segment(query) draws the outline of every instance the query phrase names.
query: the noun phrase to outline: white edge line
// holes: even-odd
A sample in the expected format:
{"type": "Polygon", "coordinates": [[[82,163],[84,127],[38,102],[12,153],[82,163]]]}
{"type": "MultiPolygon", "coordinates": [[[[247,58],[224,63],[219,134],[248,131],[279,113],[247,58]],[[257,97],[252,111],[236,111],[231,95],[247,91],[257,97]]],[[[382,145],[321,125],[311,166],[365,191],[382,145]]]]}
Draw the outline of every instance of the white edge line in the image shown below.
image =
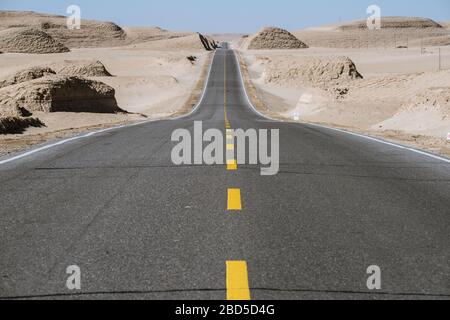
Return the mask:
{"type": "MultiPolygon", "coordinates": [[[[420,150],[414,148],[408,147],[393,143],[366,135],[353,132],[336,128],[326,126],[313,123],[306,123],[304,124],[322,128],[339,132],[344,133],[366,139],[401,149],[406,150],[438,160],[448,163],[450,163],[450,159],[439,156],[420,150]]],[[[233,50],[234,55],[237,62],[242,86],[244,90],[245,95],[247,99],[248,103],[257,114],[269,120],[281,122],[284,122],[284,121],[277,120],[269,117],[263,114],[255,108],[250,99],[247,92],[243,78],[239,61],[236,52],[233,50]]],[[[299,124],[301,123],[295,122],[285,122],[286,123],[299,124]]]]}
{"type": "Polygon", "coordinates": [[[78,140],[109,131],[140,125],[153,122],[161,121],[165,119],[156,119],[154,120],[146,120],[135,123],[117,126],[100,130],[87,133],[83,135],[73,137],[66,139],[34,149],[20,154],[4,160],[0,160],[0,165],[12,162],[26,157],[45,150],[68,143],[69,142],[78,140]]]}
{"type": "Polygon", "coordinates": [[[203,89],[202,95],[199,101],[196,105],[188,114],[181,116],[173,118],[162,119],[146,120],[135,123],[124,125],[117,126],[109,128],[91,132],[80,136],[77,136],[66,139],[47,145],[40,147],[0,161],[0,165],[8,163],[27,157],[36,153],[50,149],[54,147],[58,146],[74,141],[78,140],[109,131],[135,126],[152,122],[161,121],[168,121],[181,119],[189,116],[193,114],[198,108],[202,103],[206,94],[209,82],[213,64],[216,55],[217,49],[214,54],[210,64],[206,83],[203,89]]]}
{"type": "Polygon", "coordinates": [[[177,120],[182,119],[188,117],[197,111],[197,110],[203,102],[203,101],[205,97],[210,80],[211,73],[214,60],[216,56],[217,50],[214,51],[213,57],[210,64],[206,82],[203,89],[202,94],[200,99],[192,110],[187,114],[180,116],[172,118],[166,119],[169,120],[177,120]]]}
{"type": "MultiPolygon", "coordinates": [[[[0,160],[0,165],[15,161],[45,150],[73,141],[78,140],[102,133],[113,130],[145,124],[147,123],[165,120],[175,120],[187,117],[194,113],[202,103],[205,97],[210,78],[212,67],[217,51],[216,49],[209,68],[208,76],[201,98],[193,110],[188,114],[176,118],[164,119],[147,120],[136,123],[118,126],[92,132],[79,136],[77,136],[59,141],[12,157],[4,160],[0,160]]],[[[369,136],[340,129],[312,123],[306,124],[351,135],[366,139],[405,150],[406,150],[448,163],[450,163],[450,160],[427,152],[393,143],[369,136]]],[[[243,78],[239,61],[236,53],[233,49],[233,54],[237,63],[239,73],[242,87],[248,103],[254,111],[254,112],[266,119],[273,121],[281,122],[282,121],[268,117],[256,109],[252,103],[248,95],[243,78]]],[[[296,124],[296,122],[290,122],[288,123],[296,124]]]]}
{"type": "MultiPolygon", "coordinates": [[[[445,158],[428,152],[413,148],[390,142],[377,138],[366,135],[353,132],[341,129],[326,126],[318,124],[312,123],[305,123],[308,125],[314,126],[343,133],[344,133],[362,138],[373,141],[390,146],[399,148],[401,149],[410,151],[418,154],[430,157],[434,159],[440,160],[446,162],[446,163],[450,163],[450,159],[445,158]]],[[[294,123],[296,122],[292,122],[290,123],[294,123]]]]}

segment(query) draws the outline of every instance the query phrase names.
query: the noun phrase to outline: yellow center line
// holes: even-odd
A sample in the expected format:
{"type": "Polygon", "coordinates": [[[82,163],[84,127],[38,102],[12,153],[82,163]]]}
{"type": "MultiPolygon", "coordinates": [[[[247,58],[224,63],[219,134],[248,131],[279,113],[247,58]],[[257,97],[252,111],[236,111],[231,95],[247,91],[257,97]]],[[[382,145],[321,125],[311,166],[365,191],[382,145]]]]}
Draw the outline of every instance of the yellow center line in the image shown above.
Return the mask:
{"type": "Polygon", "coordinates": [[[241,190],[237,188],[230,188],[229,187],[228,192],[227,211],[238,211],[242,210],[241,194],[241,190]]]}
{"type": "MultiPolygon", "coordinates": [[[[229,151],[234,151],[234,143],[233,130],[231,130],[231,126],[227,113],[227,60],[227,56],[225,56],[224,61],[224,117],[226,132],[226,141],[227,139],[226,150],[229,151]]],[[[237,169],[237,162],[234,158],[234,154],[232,155],[227,155],[227,170],[232,171],[238,170],[237,169]]]]}
{"type": "MultiPolygon", "coordinates": [[[[226,261],[226,276],[227,300],[234,301],[243,301],[250,300],[250,293],[248,277],[247,263],[244,261],[226,261]]],[[[234,132],[231,128],[231,125],[227,113],[227,75],[226,68],[227,56],[225,56],[224,61],[224,117],[226,132],[226,136],[227,142],[226,147],[227,151],[233,151],[233,155],[227,156],[227,170],[232,171],[237,170],[237,162],[234,158],[234,132]]],[[[227,211],[238,211],[242,210],[241,190],[237,188],[228,188],[227,211]]]]}
{"type": "Polygon", "coordinates": [[[228,120],[227,111],[227,74],[226,70],[227,66],[227,57],[225,54],[224,59],[224,117],[225,125],[226,127],[230,127],[230,124],[228,120]]]}
{"type": "Polygon", "coordinates": [[[236,171],[237,169],[237,161],[233,159],[231,160],[227,160],[227,170],[230,171],[236,171]]]}
{"type": "Polygon", "coordinates": [[[226,278],[227,296],[227,300],[232,301],[247,301],[251,299],[250,294],[247,263],[244,261],[226,261],[226,278]]]}

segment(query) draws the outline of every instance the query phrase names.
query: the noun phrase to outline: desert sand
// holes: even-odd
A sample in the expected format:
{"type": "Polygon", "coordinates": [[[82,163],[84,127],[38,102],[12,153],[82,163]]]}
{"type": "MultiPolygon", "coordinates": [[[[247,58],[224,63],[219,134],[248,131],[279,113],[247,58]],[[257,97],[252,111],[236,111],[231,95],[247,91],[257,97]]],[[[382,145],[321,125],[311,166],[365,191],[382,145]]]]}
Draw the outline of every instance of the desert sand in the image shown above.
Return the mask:
{"type": "MultiPolygon", "coordinates": [[[[450,147],[445,138],[450,131],[450,46],[437,47],[433,46],[399,48],[381,43],[390,39],[383,36],[369,46],[355,48],[352,44],[358,40],[361,32],[370,32],[362,30],[360,24],[354,22],[344,24],[321,27],[306,31],[309,37],[299,38],[306,33],[300,32],[293,33],[303,42],[311,47],[307,49],[249,50],[243,45],[246,40],[235,41],[234,46],[238,49],[248,72],[250,92],[253,88],[255,103],[265,112],[272,116],[295,121],[319,123],[370,134],[446,155],[450,155],[450,147]],[[325,40],[324,34],[340,44],[339,48],[319,47],[325,40]],[[441,54],[441,70],[439,70],[439,50],[441,54]]],[[[410,19],[389,19],[391,32],[416,32],[415,37],[423,38],[423,43],[429,43],[431,39],[436,39],[436,32],[449,32],[444,26],[437,27],[430,19],[410,19]]],[[[381,30],[387,34],[388,30],[381,30]]]]}
{"type": "Polygon", "coordinates": [[[67,27],[67,18],[64,16],[53,15],[28,11],[0,11],[0,30],[12,30],[21,28],[25,28],[39,30],[44,32],[51,36],[55,41],[62,43],[70,48],[87,48],[108,47],[121,46],[133,43],[165,39],[171,37],[178,37],[187,35],[192,33],[186,32],[173,32],[157,27],[122,27],[112,22],[88,20],[82,20],[80,30],[69,30],[67,27]]]}
{"type": "Polygon", "coordinates": [[[210,60],[218,41],[230,41],[239,54],[250,93],[256,105],[270,116],[295,121],[320,123],[378,136],[427,149],[450,156],[449,142],[445,141],[450,128],[450,31],[448,22],[438,22],[425,18],[397,17],[383,17],[381,30],[368,31],[365,20],[333,24],[290,32],[276,27],[264,28],[253,35],[222,34],[209,36],[191,32],[175,32],[156,27],[122,27],[112,22],[82,21],[82,30],[67,30],[65,17],[28,12],[0,12],[0,132],[0,152],[7,152],[29,145],[91,129],[142,120],[166,118],[188,112],[200,95],[210,60]],[[64,103],[63,96],[70,97],[75,103],[64,103]],[[88,103],[77,102],[88,99],[88,103]]]}
{"type": "MultiPolygon", "coordinates": [[[[93,77],[88,77],[89,79],[102,82],[115,89],[115,96],[118,106],[131,114],[103,114],[66,112],[50,113],[39,113],[33,112],[33,116],[37,116],[46,126],[41,128],[30,128],[21,135],[32,135],[41,134],[81,127],[120,123],[131,121],[168,117],[184,107],[197,83],[209,54],[203,50],[190,50],[174,52],[159,51],[147,49],[129,47],[131,48],[122,48],[73,49],[68,53],[55,55],[3,54],[0,64],[0,74],[6,79],[20,70],[40,66],[46,66],[65,65],[70,61],[101,61],[113,76],[93,77]],[[195,64],[186,58],[192,54],[198,58],[195,64]]],[[[7,135],[1,139],[17,139],[17,136],[7,135]]]]}
{"type": "Polygon", "coordinates": [[[217,43],[210,37],[190,32],[172,32],[155,27],[122,28],[110,22],[82,21],[82,30],[69,30],[65,27],[66,19],[62,17],[28,12],[0,12],[0,51],[3,51],[0,61],[0,128],[3,133],[0,137],[0,153],[10,152],[29,144],[38,143],[91,129],[150,119],[159,119],[188,112],[195,102],[211,57],[211,53],[217,43]],[[6,42],[2,45],[2,33],[6,42]],[[67,103],[68,97],[74,103],[67,103]]]}
{"type": "Polygon", "coordinates": [[[381,21],[381,30],[367,30],[367,20],[362,20],[333,24],[294,31],[293,34],[306,43],[313,47],[346,48],[385,48],[410,47],[433,46],[443,46],[450,45],[450,31],[447,23],[438,23],[430,19],[413,17],[384,17],[381,21]]]}

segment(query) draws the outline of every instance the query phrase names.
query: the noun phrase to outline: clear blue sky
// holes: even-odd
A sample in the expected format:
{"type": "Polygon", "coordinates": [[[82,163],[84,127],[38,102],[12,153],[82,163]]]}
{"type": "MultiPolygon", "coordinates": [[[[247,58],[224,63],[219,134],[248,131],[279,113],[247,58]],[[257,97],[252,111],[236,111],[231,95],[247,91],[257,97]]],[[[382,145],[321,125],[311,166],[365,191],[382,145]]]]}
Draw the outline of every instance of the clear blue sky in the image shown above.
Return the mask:
{"type": "Polygon", "coordinates": [[[31,10],[40,12],[60,14],[64,15],[68,5],[73,4],[79,5],[82,10],[82,18],[113,21],[121,25],[130,26],[159,26],[167,29],[206,32],[256,32],[260,27],[274,25],[292,30],[340,21],[352,20],[366,17],[366,8],[372,4],[378,4],[382,10],[382,15],[396,15],[428,17],[438,21],[450,21],[450,0],[312,0],[306,1],[296,0],[155,0],[59,0],[0,0],[0,10],[31,10]]]}

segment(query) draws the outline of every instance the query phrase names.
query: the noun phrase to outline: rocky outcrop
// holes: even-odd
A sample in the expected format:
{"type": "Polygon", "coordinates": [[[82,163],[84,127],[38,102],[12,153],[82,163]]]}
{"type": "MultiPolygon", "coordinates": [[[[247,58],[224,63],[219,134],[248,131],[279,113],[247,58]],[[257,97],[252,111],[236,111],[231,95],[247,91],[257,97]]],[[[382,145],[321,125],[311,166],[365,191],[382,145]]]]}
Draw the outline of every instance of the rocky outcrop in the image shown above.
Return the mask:
{"type": "Polygon", "coordinates": [[[58,75],[71,76],[94,77],[110,77],[112,76],[102,63],[99,61],[75,61],[67,60],[62,63],[53,65],[52,68],[55,69],[58,75]]]}
{"type": "Polygon", "coordinates": [[[247,41],[249,41],[247,49],[252,50],[277,49],[299,49],[308,48],[308,46],[293,35],[289,32],[283,29],[272,27],[264,29],[247,41]]]}
{"type": "Polygon", "coordinates": [[[47,67],[33,67],[19,71],[3,80],[0,80],[0,88],[36,79],[41,78],[48,75],[54,75],[55,71],[47,67]]]}
{"type": "Polygon", "coordinates": [[[54,76],[49,76],[7,87],[0,90],[0,109],[20,110],[22,113],[25,112],[41,111],[46,112],[79,112],[110,113],[125,112],[118,107],[115,97],[115,90],[111,87],[101,82],[86,79],[78,77],[54,76]]]}

